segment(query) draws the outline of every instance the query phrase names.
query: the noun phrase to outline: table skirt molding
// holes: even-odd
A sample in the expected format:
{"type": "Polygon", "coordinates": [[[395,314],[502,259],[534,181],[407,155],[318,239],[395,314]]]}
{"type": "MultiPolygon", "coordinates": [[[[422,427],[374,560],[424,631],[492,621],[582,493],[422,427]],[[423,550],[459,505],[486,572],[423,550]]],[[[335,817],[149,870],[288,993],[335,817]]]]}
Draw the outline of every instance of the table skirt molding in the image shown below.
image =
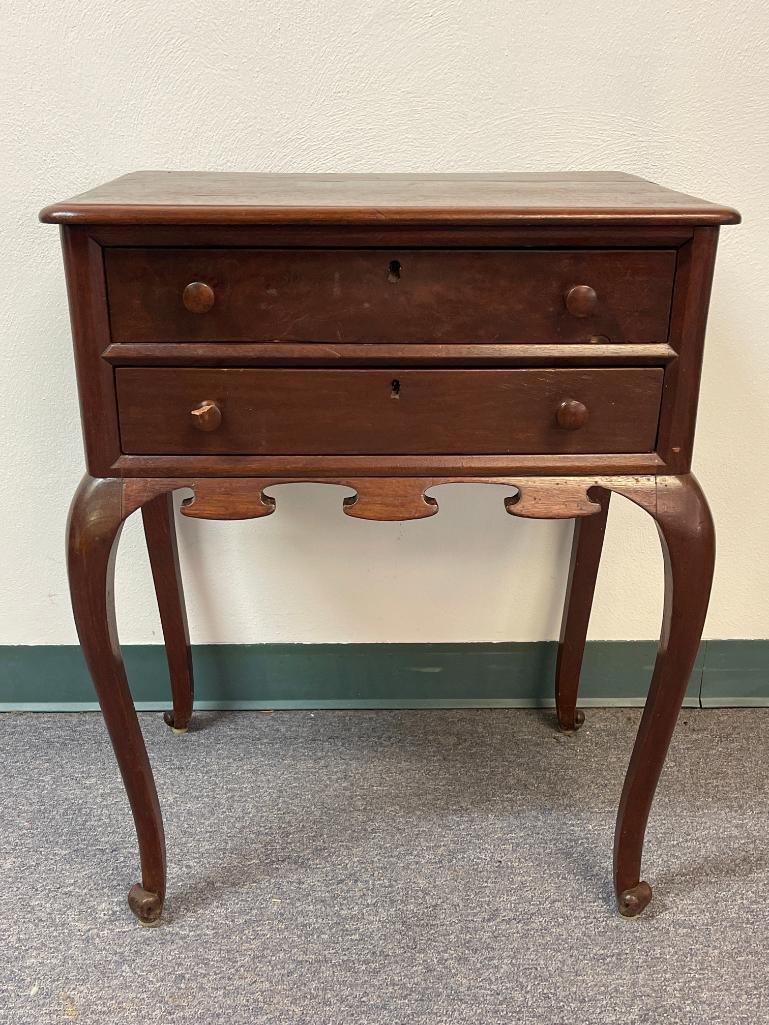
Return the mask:
{"type": "Polygon", "coordinates": [[[432,516],[439,511],[438,499],[426,492],[444,485],[463,483],[503,485],[514,492],[503,500],[508,514],[528,518],[558,519],[591,516],[601,511],[600,492],[612,492],[622,495],[656,517],[660,495],[682,496],[699,494],[699,486],[692,474],[677,476],[648,475],[630,476],[537,476],[491,477],[469,476],[431,477],[336,477],[152,478],[84,478],[82,487],[105,492],[109,488],[119,499],[123,518],[160,496],[188,488],[194,493],[182,502],[180,512],[186,516],[205,519],[228,520],[256,518],[273,514],[277,506],[276,499],[265,491],[290,483],[320,483],[351,488],[356,493],[342,500],[344,514],[358,518],[379,521],[404,521],[432,516]]]}

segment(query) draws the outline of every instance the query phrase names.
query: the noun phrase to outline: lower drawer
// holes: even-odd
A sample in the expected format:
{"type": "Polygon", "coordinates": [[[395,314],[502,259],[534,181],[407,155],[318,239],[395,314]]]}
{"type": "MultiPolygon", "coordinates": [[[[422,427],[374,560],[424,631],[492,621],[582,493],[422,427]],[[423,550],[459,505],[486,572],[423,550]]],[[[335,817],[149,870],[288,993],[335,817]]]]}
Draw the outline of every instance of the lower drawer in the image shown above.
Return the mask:
{"type": "Polygon", "coordinates": [[[465,370],[298,369],[122,368],[115,372],[122,449],[125,454],[332,455],[635,453],[654,450],[664,372],[656,368],[465,370]]]}

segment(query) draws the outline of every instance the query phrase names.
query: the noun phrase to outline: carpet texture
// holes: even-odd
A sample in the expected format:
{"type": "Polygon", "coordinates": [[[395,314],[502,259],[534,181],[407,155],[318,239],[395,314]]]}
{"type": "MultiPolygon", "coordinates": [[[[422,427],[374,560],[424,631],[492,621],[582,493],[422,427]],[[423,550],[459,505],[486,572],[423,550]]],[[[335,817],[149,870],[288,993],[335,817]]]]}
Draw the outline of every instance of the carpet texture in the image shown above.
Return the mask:
{"type": "Polygon", "coordinates": [[[624,921],[615,911],[609,873],[615,809],[639,714],[626,710],[590,710],[584,730],[570,738],[553,731],[552,713],[516,710],[200,713],[190,734],[176,738],[155,713],[141,716],[165,815],[169,856],[169,894],[162,928],[139,927],[126,906],[126,890],[140,877],[132,822],[102,721],[97,714],[0,716],[0,750],[3,756],[0,913],[0,1019],[1,1025],[195,1023],[210,1025],[493,1025],[620,1025],[752,1025],[769,1020],[767,886],[769,874],[769,710],[686,710],[681,717],[650,822],[644,866],[656,897],[643,917],[624,921]]]}

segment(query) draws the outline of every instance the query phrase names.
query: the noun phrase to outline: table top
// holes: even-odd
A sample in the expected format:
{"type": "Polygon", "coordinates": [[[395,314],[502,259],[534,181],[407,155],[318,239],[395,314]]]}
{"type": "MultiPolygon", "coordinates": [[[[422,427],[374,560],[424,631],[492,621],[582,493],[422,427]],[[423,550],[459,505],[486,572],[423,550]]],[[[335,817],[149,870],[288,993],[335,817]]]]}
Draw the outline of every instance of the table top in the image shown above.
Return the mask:
{"type": "Polygon", "coordinates": [[[47,207],[39,214],[42,222],[65,224],[193,224],[212,225],[301,223],[328,224],[444,223],[551,224],[630,223],[709,225],[739,223],[740,215],[732,208],[710,203],[621,172],[573,172],[462,174],[283,174],[175,171],[138,171],[123,176],[73,198],[47,207]]]}

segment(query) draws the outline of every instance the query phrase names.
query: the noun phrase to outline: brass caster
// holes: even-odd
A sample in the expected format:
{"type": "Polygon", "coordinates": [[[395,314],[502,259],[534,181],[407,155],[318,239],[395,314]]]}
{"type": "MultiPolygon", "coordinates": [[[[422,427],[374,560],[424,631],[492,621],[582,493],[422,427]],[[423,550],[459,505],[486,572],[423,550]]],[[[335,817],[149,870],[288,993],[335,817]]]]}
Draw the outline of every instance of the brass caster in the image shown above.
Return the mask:
{"type": "Polygon", "coordinates": [[[188,732],[188,725],[181,727],[176,727],[174,717],[172,712],[167,711],[163,713],[163,721],[171,728],[172,732],[178,735],[185,734],[188,732]]]}
{"type": "Polygon", "coordinates": [[[141,924],[149,926],[158,925],[163,906],[163,900],[158,894],[148,891],[139,883],[132,885],[128,895],[128,905],[141,924]]]}
{"type": "Polygon", "coordinates": [[[576,709],[574,715],[573,721],[571,724],[565,723],[559,718],[558,723],[559,730],[563,733],[569,735],[574,733],[580,729],[585,721],[585,713],[580,709],[576,709]]]}
{"type": "Polygon", "coordinates": [[[645,909],[652,899],[652,888],[646,881],[640,881],[636,886],[625,890],[618,896],[618,907],[620,914],[624,917],[634,917],[638,915],[645,909]]]}

